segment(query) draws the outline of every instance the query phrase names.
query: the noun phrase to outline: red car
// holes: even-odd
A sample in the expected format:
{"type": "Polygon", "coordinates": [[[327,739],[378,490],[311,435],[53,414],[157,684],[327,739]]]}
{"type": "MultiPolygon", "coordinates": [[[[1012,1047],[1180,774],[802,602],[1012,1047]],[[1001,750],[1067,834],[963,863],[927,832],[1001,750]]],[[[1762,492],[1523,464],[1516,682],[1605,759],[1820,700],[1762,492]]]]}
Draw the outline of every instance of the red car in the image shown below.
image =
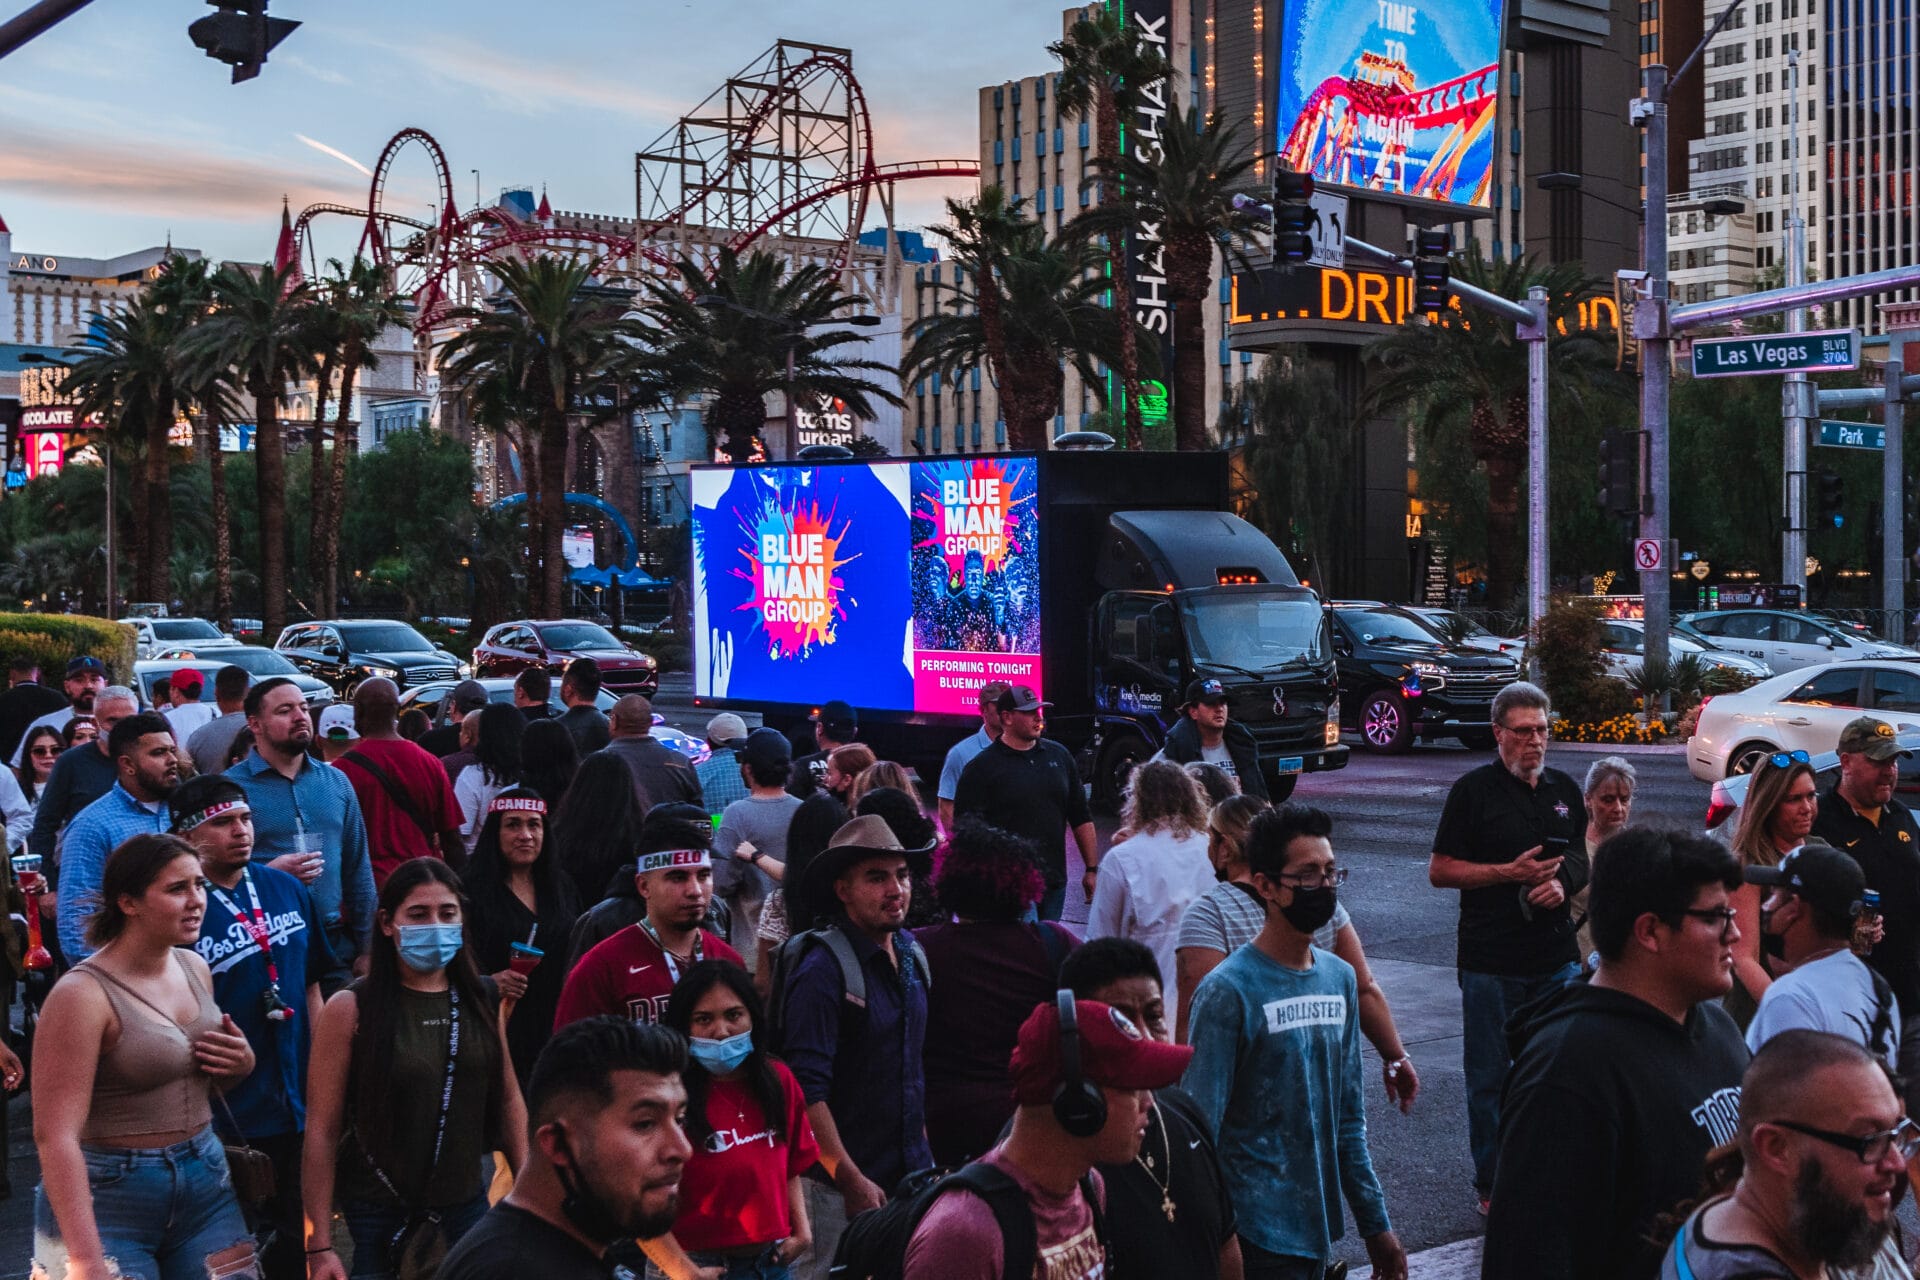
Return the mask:
{"type": "Polygon", "coordinates": [[[603,687],[616,695],[639,693],[652,697],[658,689],[658,671],[655,659],[631,649],[598,623],[564,619],[539,621],[525,620],[506,622],[492,628],[473,652],[474,674],[479,677],[513,677],[533,667],[545,667],[558,678],[574,658],[593,657],[601,670],[603,687]]]}

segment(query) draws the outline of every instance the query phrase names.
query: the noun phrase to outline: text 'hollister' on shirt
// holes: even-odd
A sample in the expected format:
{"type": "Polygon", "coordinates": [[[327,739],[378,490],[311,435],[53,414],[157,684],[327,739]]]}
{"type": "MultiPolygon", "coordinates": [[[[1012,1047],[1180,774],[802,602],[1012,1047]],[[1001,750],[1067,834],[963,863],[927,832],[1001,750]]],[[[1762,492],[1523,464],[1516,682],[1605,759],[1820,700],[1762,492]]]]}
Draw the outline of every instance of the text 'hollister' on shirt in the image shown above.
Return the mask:
{"type": "Polygon", "coordinates": [[[1432,849],[1438,854],[1461,861],[1489,865],[1509,863],[1526,851],[1557,839],[1567,841],[1560,877],[1569,900],[1554,908],[1536,908],[1524,904],[1526,887],[1516,882],[1460,891],[1458,967],[1468,972],[1531,977],[1579,960],[1569,901],[1589,878],[1584,840],[1588,817],[1579,787],[1568,774],[1546,767],[1531,788],[1497,761],[1474,769],[1456,781],[1447,798],[1432,849]]]}

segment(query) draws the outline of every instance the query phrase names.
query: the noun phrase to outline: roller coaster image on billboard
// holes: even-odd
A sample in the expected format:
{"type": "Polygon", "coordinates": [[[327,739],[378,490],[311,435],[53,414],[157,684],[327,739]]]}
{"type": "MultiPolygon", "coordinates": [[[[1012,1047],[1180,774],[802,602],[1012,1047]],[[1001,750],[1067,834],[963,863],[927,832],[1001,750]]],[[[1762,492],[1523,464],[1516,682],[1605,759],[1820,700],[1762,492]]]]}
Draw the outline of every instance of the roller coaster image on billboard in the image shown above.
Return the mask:
{"type": "Polygon", "coordinates": [[[1490,200],[1504,0],[1284,0],[1277,95],[1277,142],[1282,163],[1326,183],[1485,208],[1490,200]]]}

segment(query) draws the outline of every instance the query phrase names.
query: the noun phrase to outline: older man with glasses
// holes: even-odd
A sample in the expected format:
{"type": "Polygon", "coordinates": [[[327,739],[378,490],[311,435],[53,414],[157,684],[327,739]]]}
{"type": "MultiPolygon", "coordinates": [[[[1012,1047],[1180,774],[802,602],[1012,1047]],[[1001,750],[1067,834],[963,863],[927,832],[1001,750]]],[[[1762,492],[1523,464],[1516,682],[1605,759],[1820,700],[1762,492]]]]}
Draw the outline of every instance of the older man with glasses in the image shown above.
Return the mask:
{"type": "Polygon", "coordinates": [[[1491,716],[1499,758],[1460,777],[1450,790],[1433,843],[1428,876],[1433,887],[1461,891],[1456,971],[1462,994],[1464,1058],[1475,1188],[1481,1213],[1486,1213],[1494,1181],[1501,1094],[1511,1062],[1505,1027],[1516,1010],[1578,977],[1579,955],[1570,901],[1589,881],[1589,859],[1583,842],[1589,819],[1579,784],[1570,775],[1544,765],[1550,732],[1550,704],[1545,692],[1528,682],[1514,682],[1495,695],[1491,716]]]}

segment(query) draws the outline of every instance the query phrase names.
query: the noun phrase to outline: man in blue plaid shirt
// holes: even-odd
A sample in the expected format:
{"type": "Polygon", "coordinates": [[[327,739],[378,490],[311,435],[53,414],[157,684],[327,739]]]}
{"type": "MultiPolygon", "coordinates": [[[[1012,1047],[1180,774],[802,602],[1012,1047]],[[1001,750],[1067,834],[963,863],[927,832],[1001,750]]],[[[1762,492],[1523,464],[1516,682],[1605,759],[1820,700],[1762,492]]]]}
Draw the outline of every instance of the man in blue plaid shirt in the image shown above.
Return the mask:
{"type": "Polygon", "coordinates": [[[738,751],[747,736],[746,726],[739,715],[728,712],[714,716],[707,727],[706,740],[712,752],[710,759],[695,767],[703,798],[710,815],[716,818],[723,813],[728,805],[747,796],[748,790],[741,773],[738,751]]]}

